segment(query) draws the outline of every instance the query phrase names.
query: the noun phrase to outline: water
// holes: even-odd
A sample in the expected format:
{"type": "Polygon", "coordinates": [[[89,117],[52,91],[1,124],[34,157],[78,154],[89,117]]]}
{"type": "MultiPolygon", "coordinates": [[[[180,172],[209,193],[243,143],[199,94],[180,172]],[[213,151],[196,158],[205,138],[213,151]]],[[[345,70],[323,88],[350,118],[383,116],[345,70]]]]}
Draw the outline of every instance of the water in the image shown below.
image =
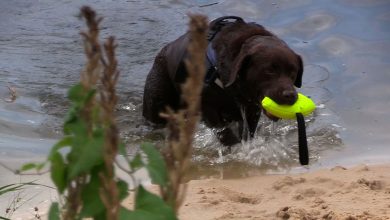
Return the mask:
{"type": "MultiPolygon", "coordinates": [[[[68,108],[66,92],[69,87],[78,81],[85,60],[79,30],[85,28],[83,22],[77,18],[79,8],[85,4],[92,5],[103,18],[101,35],[104,39],[110,34],[115,35],[119,46],[117,51],[121,74],[118,87],[120,98],[117,113],[122,136],[131,147],[137,147],[144,139],[162,143],[163,131],[151,132],[150,127],[146,126],[141,116],[143,87],[146,76],[157,53],[163,45],[184,33],[187,27],[187,12],[198,12],[206,14],[212,19],[224,15],[237,15],[262,24],[285,40],[296,52],[302,55],[305,65],[303,88],[301,92],[312,97],[319,107],[313,116],[306,118],[312,168],[335,165],[390,161],[389,135],[390,123],[390,91],[388,87],[390,80],[390,61],[388,57],[390,46],[390,3],[385,0],[345,0],[335,1],[323,0],[271,1],[249,0],[237,1],[231,0],[211,1],[157,0],[151,1],[129,0],[125,1],[93,0],[83,2],[64,0],[60,1],[50,0],[31,1],[27,0],[0,0],[0,162],[14,169],[24,162],[43,160],[50,147],[61,135],[62,120],[68,108]],[[8,86],[15,88],[18,96],[14,102],[5,102],[9,97],[8,86]],[[210,6],[198,7],[216,3],[210,6]]],[[[262,172],[290,170],[298,167],[296,122],[282,121],[274,123],[262,116],[256,136],[252,141],[235,146],[231,154],[221,156],[222,148],[213,134],[213,130],[201,125],[197,133],[193,159],[194,164],[190,178],[204,178],[214,176],[221,178],[229,178],[255,175],[262,172]]],[[[0,185],[15,181],[6,169],[1,169],[0,185]]]]}

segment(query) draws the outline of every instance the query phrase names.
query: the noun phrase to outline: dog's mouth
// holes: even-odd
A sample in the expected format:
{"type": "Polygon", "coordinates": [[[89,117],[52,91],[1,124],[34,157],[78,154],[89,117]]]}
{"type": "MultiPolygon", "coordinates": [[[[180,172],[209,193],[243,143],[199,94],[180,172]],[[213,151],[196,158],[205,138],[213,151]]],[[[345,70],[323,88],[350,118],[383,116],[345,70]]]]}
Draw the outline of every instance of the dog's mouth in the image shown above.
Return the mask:
{"type": "MultiPolygon", "coordinates": [[[[293,105],[297,100],[297,94],[295,91],[291,91],[287,90],[282,93],[283,95],[280,97],[274,97],[272,95],[267,96],[269,97],[273,97],[273,98],[270,99],[274,100],[277,104],[282,105],[293,105]]],[[[267,111],[263,108],[263,111],[266,116],[271,120],[275,122],[282,118],[280,118],[267,111]]]]}
{"type": "Polygon", "coordinates": [[[271,120],[275,122],[279,120],[280,118],[276,116],[273,115],[264,109],[263,110],[264,114],[271,120]]]}

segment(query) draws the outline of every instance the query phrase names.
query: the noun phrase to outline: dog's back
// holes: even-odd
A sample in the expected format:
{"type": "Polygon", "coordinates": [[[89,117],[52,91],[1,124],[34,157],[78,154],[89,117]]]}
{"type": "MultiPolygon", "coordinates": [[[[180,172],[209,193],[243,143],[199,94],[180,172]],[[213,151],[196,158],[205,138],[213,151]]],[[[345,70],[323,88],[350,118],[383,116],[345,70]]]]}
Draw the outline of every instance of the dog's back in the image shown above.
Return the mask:
{"type": "MultiPolygon", "coordinates": [[[[158,114],[165,110],[166,106],[177,110],[180,104],[180,84],[184,82],[187,75],[184,62],[185,57],[189,40],[187,33],[163,47],[156,57],[153,65],[147,77],[144,89],[143,104],[143,115],[147,120],[157,124],[160,124],[165,122],[158,114]]],[[[226,16],[210,22],[209,39],[210,44],[216,38],[218,42],[225,42],[214,44],[218,50],[222,49],[223,54],[219,53],[218,56],[222,57],[231,56],[233,48],[221,48],[225,45],[233,45],[231,41],[234,35],[242,35],[253,34],[253,31],[245,32],[250,27],[257,29],[257,33],[265,30],[261,26],[245,23],[240,17],[229,16],[242,20],[238,26],[227,27],[234,23],[232,22],[223,23],[223,28],[220,27],[220,21],[225,20],[226,16]],[[222,36],[227,34],[230,36],[226,39],[222,36]],[[220,34],[222,28],[224,33],[220,34]]],[[[214,108],[223,111],[229,110],[239,113],[239,109],[236,109],[232,100],[220,100],[215,104],[214,99],[219,99],[220,95],[217,90],[211,88],[205,91],[207,98],[203,100],[204,111],[209,112],[207,106],[210,105],[208,101],[214,102],[214,108]]],[[[206,122],[209,126],[216,127],[222,126],[219,119],[213,117],[206,117],[206,122]]],[[[235,42],[234,46],[240,44],[240,42],[235,42]]],[[[211,113],[207,113],[204,115],[211,115],[211,113]]]]}

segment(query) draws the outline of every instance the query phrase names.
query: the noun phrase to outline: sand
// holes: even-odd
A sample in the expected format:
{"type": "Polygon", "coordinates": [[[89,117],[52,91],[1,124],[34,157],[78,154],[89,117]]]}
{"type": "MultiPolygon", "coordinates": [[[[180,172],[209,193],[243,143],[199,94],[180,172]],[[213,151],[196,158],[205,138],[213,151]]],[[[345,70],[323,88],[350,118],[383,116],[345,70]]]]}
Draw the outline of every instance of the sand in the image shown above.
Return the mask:
{"type": "MultiPolygon", "coordinates": [[[[331,220],[342,219],[349,220],[362,219],[379,220],[390,219],[390,164],[383,165],[361,165],[350,168],[339,166],[329,169],[319,170],[301,174],[265,175],[248,178],[227,180],[219,179],[191,180],[188,184],[188,188],[185,200],[179,212],[179,220],[216,220],[249,219],[253,220],[272,219],[326,219],[331,220]]],[[[132,207],[131,197],[125,201],[125,206],[132,207]]],[[[152,191],[156,191],[156,187],[149,187],[152,191]]]]}
{"type": "Polygon", "coordinates": [[[244,179],[222,180],[217,179],[195,180],[189,182],[187,195],[184,203],[180,210],[179,216],[181,220],[236,219],[362,219],[390,219],[390,164],[370,166],[364,165],[348,168],[339,166],[329,169],[300,174],[282,175],[270,175],[258,176],[244,179]]]}

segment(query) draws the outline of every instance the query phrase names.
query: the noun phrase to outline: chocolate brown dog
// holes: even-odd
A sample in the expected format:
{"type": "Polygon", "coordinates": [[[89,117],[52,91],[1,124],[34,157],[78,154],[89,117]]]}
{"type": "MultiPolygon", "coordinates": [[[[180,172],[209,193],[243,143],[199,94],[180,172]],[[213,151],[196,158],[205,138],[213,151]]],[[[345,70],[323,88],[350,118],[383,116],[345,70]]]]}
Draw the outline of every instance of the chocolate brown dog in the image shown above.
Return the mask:
{"type": "MultiPolygon", "coordinates": [[[[262,109],[260,102],[267,95],[279,104],[293,105],[298,97],[295,88],[301,86],[303,66],[301,57],[292,51],[286,43],[260,25],[253,23],[247,23],[241,17],[229,16],[216,19],[210,23],[206,64],[207,70],[201,103],[202,119],[210,128],[221,128],[218,134],[220,141],[225,145],[229,146],[239,142],[243,139],[254,136],[262,109]],[[239,123],[237,129],[233,129],[230,125],[235,122],[239,123]]],[[[184,34],[176,40],[165,46],[156,57],[152,68],[146,79],[143,101],[143,116],[152,123],[162,124],[166,122],[159,116],[159,112],[164,111],[166,106],[176,109],[180,108],[180,84],[184,82],[187,75],[184,64],[184,60],[187,55],[186,49],[189,41],[189,34],[184,34]]],[[[273,120],[278,119],[266,112],[267,116],[273,120]]]]}

